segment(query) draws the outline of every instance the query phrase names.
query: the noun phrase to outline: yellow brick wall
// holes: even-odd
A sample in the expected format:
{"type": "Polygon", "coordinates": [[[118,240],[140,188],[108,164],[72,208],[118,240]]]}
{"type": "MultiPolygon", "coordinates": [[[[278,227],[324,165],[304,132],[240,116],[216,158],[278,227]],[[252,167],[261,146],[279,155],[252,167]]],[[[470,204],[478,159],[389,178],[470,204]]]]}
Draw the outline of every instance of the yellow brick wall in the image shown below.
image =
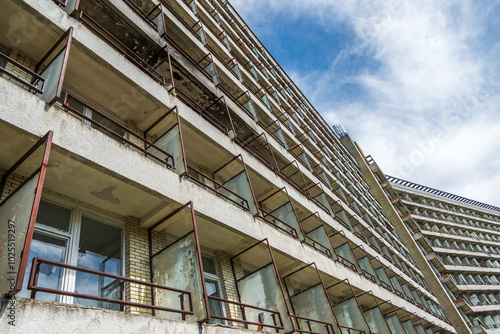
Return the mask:
{"type": "MultiPolygon", "coordinates": [[[[128,217],[126,222],[125,229],[126,273],[127,277],[147,282],[151,282],[150,271],[148,230],[140,226],[138,218],[128,217]]],[[[151,305],[152,304],[151,293],[151,289],[147,286],[136,284],[128,284],[126,290],[126,297],[128,301],[151,305]]],[[[153,232],[152,236],[153,244],[153,253],[166,246],[166,237],[165,233],[153,232]]],[[[127,307],[128,312],[139,314],[146,314],[151,315],[153,311],[143,308],[131,307],[127,307]]]]}
{"type": "MultiPolygon", "coordinates": [[[[25,178],[19,175],[15,174],[11,174],[7,179],[6,184],[4,190],[2,194],[0,194],[0,201],[2,201],[13,191],[21,185],[21,184],[25,179],[25,178]]],[[[6,170],[2,169],[0,169],[0,178],[5,174],[6,170]]]]}
{"type": "MultiPolygon", "coordinates": [[[[35,60],[26,54],[17,49],[13,49],[9,55],[10,58],[19,63],[32,70],[34,70],[36,64],[35,60]]],[[[15,66],[9,62],[5,67],[7,71],[27,82],[31,82],[32,78],[32,75],[25,71],[15,66]]],[[[5,75],[4,74],[4,78],[11,81],[15,84],[23,88],[27,89],[27,87],[23,85],[18,81],[5,75]]]]}
{"type": "MultiPolygon", "coordinates": [[[[144,148],[144,141],[128,133],[126,135],[126,139],[127,139],[140,147],[144,148]]],[[[141,133],[137,127],[136,123],[130,120],[127,120],[126,123],[126,127],[136,134],[141,134],[141,133]]]]}

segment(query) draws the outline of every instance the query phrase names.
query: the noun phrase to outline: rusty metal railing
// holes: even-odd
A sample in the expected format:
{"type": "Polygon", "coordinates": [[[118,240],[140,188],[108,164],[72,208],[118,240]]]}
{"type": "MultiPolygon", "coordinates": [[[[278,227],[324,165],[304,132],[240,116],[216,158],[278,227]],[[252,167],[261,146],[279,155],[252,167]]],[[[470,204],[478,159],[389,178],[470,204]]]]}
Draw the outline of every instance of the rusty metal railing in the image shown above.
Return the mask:
{"type": "Polygon", "coordinates": [[[261,133],[260,135],[256,136],[252,139],[250,141],[246,141],[241,138],[236,134],[235,133],[234,142],[244,149],[248,151],[251,155],[255,157],[267,166],[270,170],[275,171],[277,170],[275,166],[275,165],[266,158],[257,150],[251,146],[251,143],[258,139],[260,137],[264,135],[264,139],[266,142],[267,147],[272,155],[272,151],[270,147],[266,137],[265,138],[265,133],[261,133]]]}
{"type": "Polygon", "coordinates": [[[221,91],[231,99],[235,104],[239,106],[242,111],[246,113],[249,117],[253,119],[254,116],[252,114],[243,104],[238,101],[238,99],[242,96],[248,92],[246,91],[238,97],[233,96],[230,91],[225,88],[222,84],[219,84],[218,87],[221,91]]]}
{"type": "Polygon", "coordinates": [[[348,230],[351,231],[351,228],[348,223],[347,223],[337,216],[332,217],[340,224],[348,230]]]}
{"type": "Polygon", "coordinates": [[[361,269],[361,271],[360,275],[373,282],[373,283],[377,283],[375,276],[370,273],[367,271],[363,269],[361,269]]]}
{"type": "Polygon", "coordinates": [[[185,176],[202,187],[206,187],[214,191],[217,196],[221,196],[232,203],[240,207],[246,211],[251,211],[247,200],[242,197],[220,183],[215,180],[211,177],[205,174],[193,167],[187,164],[188,171],[193,171],[212,183],[213,183],[213,187],[205,183],[194,176],[189,174],[190,173],[185,173],[185,176]],[[235,200],[221,192],[219,189],[222,189],[235,196],[239,201],[235,200]]]}
{"type": "Polygon", "coordinates": [[[2,58],[13,65],[17,68],[26,73],[33,78],[30,81],[25,78],[20,77],[9,71],[8,71],[6,67],[0,67],[0,72],[17,81],[28,88],[30,92],[42,94],[44,90],[45,86],[45,79],[35,72],[23,65],[17,62],[0,51],[0,58],[2,58]]]}
{"type": "Polygon", "coordinates": [[[391,292],[393,291],[390,285],[385,282],[381,280],[380,279],[379,285],[383,288],[391,292]]]}
{"type": "Polygon", "coordinates": [[[293,238],[298,239],[298,234],[296,229],[287,223],[270,213],[259,207],[259,210],[262,214],[258,216],[261,218],[278,229],[292,236],[293,238]],[[286,226],[286,228],[283,227],[278,224],[282,224],[286,226]],[[267,218],[270,217],[272,218],[267,218]]]}
{"type": "Polygon", "coordinates": [[[242,319],[231,318],[222,316],[219,316],[211,314],[210,316],[212,319],[216,319],[237,322],[243,323],[247,328],[249,324],[250,325],[255,325],[261,327],[266,327],[275,329],[276,331],[284,329],[283,323],[280,312],[255,306],[225,299],[220,298],[212,296],[208,296],[208,299],[210,299],[239,306],[241,313],[242,319]],[[250,308],[256,310],[268,313],[270,313],[273,320],[273,324],[265,324],[260,318],[258,322],[246,320],[245,308],[250,308]]]}
{"type": "Polygon", "coordinates": [[[229,129],[221,122],[213,116],[205,109],[202,107],[185,93],[177,87],[176,90],[179,99],[204,118],[219,130],[226,135],[229,133],[229,129]]]}
{"type": "MultiPolygon", "coordinates": [[[[184,27],[188,29],[200,42],[201,40],[201,38],[196,32],[193,28],[193,27],[188,24],[179,14],[176,10],[171,7],[165,0],[160,0],[160,2],[163,6],[164,8],[168,9],[169,12],[184,25],[184,27]]],[[[197,22],[195,25],[198,24],[197,22]]]]}
{"type": "Polygon", "coordinates": [[[315,197],[310,196],[309,200],[316,204],[319,207],[325,211],[325,213],[330,214],[330,210],[322,203],[318,201],[315,197]]]}
{"type": "Polygon", "coordinates": [[[326,329],[327,334],[334,334],[334,328],[332,324],[327,322],[312,319],[295,315],[291,315],[291,317],[298,320],[302,320],[303,323],[304,321],[307,327],[307,330],[303,329],[296,329],[296,332],[300,333],[315,334],[324,334],[322,333],[313,331],[312,328],[311,323],[315,323],[318,324],[326,329]]]}
{"type": "Polygon", "coordinates": [[[67,4],[67,0],[53,0],[54,3],[60,7],[65,7],[67,4]]]}
{"type": "Polygon", "coordinates": [[[70,111],[73,113],[103,130],[112,137],[116,137],[120,142],[131,146],[148,156],[166,165],[167,168],[176,168],[174,156],[170,154],[146,139],[130,130],[113,119],[68,93],[65,94],[62,106],[66,111],[70,111]],[[123,131],[121,134],[117,133],[90,117],[89,117],[76,109],[70,106],[69,102],[70,100],[74,101],[95,113],[123,131]],[[125,134],[129,134],[144,143],[144,147],[142,147],[130,140],[124,137],[125,134]],[[146,149],[152,148],[165,155],[167,158],[161,158],[146,149]]]}
{"type": "Polygon", "coordinates": [[[337,261],[346,267],[354,271],[354,272],[358,272],[358,270],[355,264],[342,256],[338,254],[336,254],[337,258],[337,261]]]}
{"type": "Polygon", "coordinates": [[[330,258],[333,258],[332,252],[328,248],[310,237],[306,235],[303,237],[305,238],[303,242],[308,245],[312,247],[315,250],[325,255],[330,258]]]}
{"type": "MultiPolygon", "coordinates": [[[[287,143],[285,143],[270,129],[268,128],[270,127],[274,124],[278,122],[277,120],[267,125],[266,126],[263,122],[259,120],[257,123],[258,124],[261,126],[264,131],[265,131],[278,142],[279,145],[286,149],[288,149],[286,147],[287,143]]],[[[279,126],[276,130],[281,129],[279,126]]],[[[284,139],[285,141],[287,140],[285,139],[284,139]]]]}
{"type": "Polygon", "coordinates": [[[393,290],[394,294],[395,294],[399,297],[403,299],[405,299],[405,297],[403,293],[395,288],[394,287],[394,292],[393,290]]]}
{"type": "Polygon", "coordinates": [[[346,330],[347,332],[347,334],[366,334],[366,331],[358,329],[340,325],[341,326],[339,326],[343,333],[346,333],[342,330],[346,330]]]}
{"type": "Polygon", "coordinates": [[[154,22],[154,18],[158,15],[161,14],[161,8],[161,4],[159,4],[154,7],[147,13],[142,10],[134,1],[130,0],[123,0],[126,4],[138,14],[147,23],[156,30],[158,30],[158,25],[154,22]],[[159,13],[154,13],[158,10],[160,11],[159,13]]]}
{"type": "Polygon", "coordinates": [[[180,313],[184,321],[186,316],[194,314],[193,309],[193,303],[191,291],[182,290],[168,287],[121,276],[79,267],[43,259],[36,257],[33,260],[27,289],[31,290],[31,298],[35,299],[37,292],[49,293],[109,303],[120,304],[120,311],[125,311],[125,306],[131,306],[169,312],[180,313]],[[114,279],[120,282],[120,299],[115,299],[90,295],[56,289],[42,287],[38,286],[38,281],[41,264],[50,265],[61,268],[114,279]],[[127,301],[125,297],[125,283],[131,283],[169,291],[179,293],[180,309],[169,308],[155,305],[151,305],[127,301]],[[188,299],[189,309],[185,309],[185,301],[186,295],[188,299]]]}
{"type": "Polygon", "coordinates": [[[309,199],[309,195],[308,188],[303,175],[298,166],[297,162],[295,160],[282,167],[278,166],[279,170],[278,175],[281,177],[301,193],[309,199]],[[297,182],[292,179],[293,176],[297,174],[298,172],[304,186],[300,186],[297,182]],[[296,171],[290,174],[285,173],[285,169],[292,166],[292,165],[297,169],[296,171]]]}

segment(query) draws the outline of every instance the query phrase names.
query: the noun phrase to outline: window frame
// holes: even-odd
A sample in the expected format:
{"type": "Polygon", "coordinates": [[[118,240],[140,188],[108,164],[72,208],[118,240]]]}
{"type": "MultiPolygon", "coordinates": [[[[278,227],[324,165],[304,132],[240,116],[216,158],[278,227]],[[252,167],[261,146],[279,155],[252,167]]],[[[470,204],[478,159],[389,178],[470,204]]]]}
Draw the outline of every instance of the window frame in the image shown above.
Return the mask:
{"type": "MultiPolygon", "coordinates": [[[[63,263],[75,266],[77,267],[80,238],[81,224],[83,216],[90,218],[103,224],[112,226],[120,229],[121,233],[120,242],[121,246],[120,255],[121,257],[120,276],[124,276],[126,269],[125,224],[126,220],[108,212],[102,212],[98,209],[86,203],[77,203],[73,200],[64,198],[51,193],[42,195],[41,201],[70,210],[68,231],[64,231],[41,223],[35,223],[35,228],[34,232],[40,234],[59,239],[66,240],[66,246],[63,263]]],[[[76,271],[63,268],[61,276],[61,282],[58,289],[66,291],[74,292],[76,284],[76,271]]],[[[67,304],[74,304],[74,298],[70,296],[61,295],[57,295],[55,302],[67,304]]]]}
{"type": "MultiPolygon", "coordinates": [[[[202,259],[204,257],[213,261],[216,274],[210,273],[205,271],[205,267],[203,273],[205,280],[208,279],[208,280],[216,282],[218,288],[220,292],[220,296],[219,298],[225,299],[225,297],[222,288],[222,280],[220,276],[220,270],[214,255],[212,254],[207,254],[206,252],[202,252],[202,259]]],[[[220,302],[221,304],[222,315],[223,317],[227,317],[227,313],[226,306],[224,302],[220,302]]],[[[220,320],[223,325],[227,325],[227,320],[220,320]]],[[[213,319],[218,321],[219,321],[219,319],[213,319]]]]}

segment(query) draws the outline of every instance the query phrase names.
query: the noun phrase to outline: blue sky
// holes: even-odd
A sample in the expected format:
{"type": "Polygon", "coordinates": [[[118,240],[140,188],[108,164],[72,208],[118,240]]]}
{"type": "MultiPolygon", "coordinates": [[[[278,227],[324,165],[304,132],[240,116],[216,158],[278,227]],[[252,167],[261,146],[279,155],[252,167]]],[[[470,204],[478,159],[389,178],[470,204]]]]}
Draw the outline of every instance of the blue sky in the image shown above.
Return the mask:
{"type": "Polygon", "coordinates": [[[317,109],[330,124],[341,124],[361,147],[366,155],[371,154],[385,173],[500,207],[500,1],[372,0],[368,1],[354,0],[337,1],[329,0],[231,0],[232,4],[266,47],[317,109]]]}

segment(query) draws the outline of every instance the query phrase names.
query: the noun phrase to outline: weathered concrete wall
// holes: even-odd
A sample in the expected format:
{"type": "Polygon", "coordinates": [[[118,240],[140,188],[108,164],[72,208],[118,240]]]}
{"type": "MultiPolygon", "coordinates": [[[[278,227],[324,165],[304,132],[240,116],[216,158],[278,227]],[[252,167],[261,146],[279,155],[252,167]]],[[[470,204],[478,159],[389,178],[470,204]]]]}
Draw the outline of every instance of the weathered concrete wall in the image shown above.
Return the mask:
{"type": "Polygon", "coordinates": [[[118,334],[137,333],[160,334],[237,334],[252,333],[256,331],[222,327],[213,325],[201,325],[191,322],[166,320],[153,317],[87,307],[61,304],[28,299],[17,298],[15,305],[14,325],[9,325],[9,310],[4,306],[0,312],[0,332],[6,334],[54,333],[95,333],[118,334]]]}

